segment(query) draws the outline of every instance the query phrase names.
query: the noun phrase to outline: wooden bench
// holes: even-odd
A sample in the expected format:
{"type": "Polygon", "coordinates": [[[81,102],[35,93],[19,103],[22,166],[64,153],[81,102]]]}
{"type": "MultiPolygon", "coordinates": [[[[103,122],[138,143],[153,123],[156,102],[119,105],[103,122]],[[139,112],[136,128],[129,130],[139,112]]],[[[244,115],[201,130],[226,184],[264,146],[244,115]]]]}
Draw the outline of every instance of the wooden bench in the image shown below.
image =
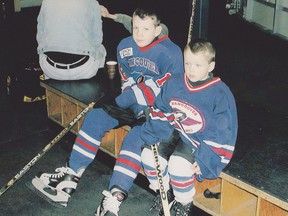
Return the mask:
{"type": "MultiPolygon", "coordinates": [[[[267,190],[266,191],[253,182],[246,181],[239,176],[239,172],[229,168],[221,173],[220,178],[213,180],[206,180],[202,183],[196,182],[196,195],[194,201],[194,205],[208,213],[216,216],[220,215],[254,216],[281,216],[288,215],[288,204],[286,199],[279,197],[267,190]],[[203,191],[208,188],[213,192],[221,192],[221,198],[217,199],[204,197],[203,191]]],[[[42,81],[40,85],[46,89],[47,107],[48,117],[55,122],[65,127],[69,124],[72,119],[92,101],[97,101],[102,92],[114,95],[118,94],[120,90],[120,80],[118,76],[113,80],[109,80],[105,70],[100,70],[96,77],[89,80],[73,81],[60,81],[50,80],[42,81]]],[[[116,158],[119,153],[123,139],[130,129],[129,127],[124,127],[112,130],[106,134],[102,141],[101,150],[116,158]]],[[[83,119],[72,130],[76,135],[81,127],[83,119]]],[[[236,160],[232,160],[231,164],[241,163],[241,160],[236,158],[236,160]]],[[[287,197],[288,199],[288,191],[286,191],[287,197]]]]}
{"type": "MultiPolygon", "coordinates": [[[[86,106],[92,102],[96,102],[103,93],[108,93],[115,96],[120,90],[119,82],[120,83],[118,76],[113,80],[108,79],[105,70],[100,70],[96,77],[88,80],[70,81],[44,80],[40,82],[40,85],[45,88],[46,94],[46,100],[48,117],[53,121],[65,127],[74,119],[76,115],[82,111],[86,106]]],[[[102,141],[101,150],[116,158],[119,153],[123,139],[129,130],[129,126],[125,126],[120,128],[111,130],[110,132],[106,133],[102,141]]],[[[70,130],[75,134],[77,134],[81,127],[84,117],[70,130]]]]}

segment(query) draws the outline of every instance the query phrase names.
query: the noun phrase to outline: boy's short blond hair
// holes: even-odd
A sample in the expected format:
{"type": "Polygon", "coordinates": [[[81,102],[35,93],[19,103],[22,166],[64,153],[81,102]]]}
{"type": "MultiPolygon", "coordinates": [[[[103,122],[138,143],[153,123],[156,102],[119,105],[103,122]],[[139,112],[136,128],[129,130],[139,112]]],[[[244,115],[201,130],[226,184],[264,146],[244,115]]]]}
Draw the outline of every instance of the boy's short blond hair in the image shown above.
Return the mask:
{"type": "Polygon", "coordinates": [[[184,51],[188,49],[193,53],[197,53],[202,52],[206,54],[204,55],[207,55],[209,63],[210,62],[215,62],[215,58],[216,52],[215,48],[212,43],[205,39],[195,39],[190,42],[185,46],[184,51]]]}

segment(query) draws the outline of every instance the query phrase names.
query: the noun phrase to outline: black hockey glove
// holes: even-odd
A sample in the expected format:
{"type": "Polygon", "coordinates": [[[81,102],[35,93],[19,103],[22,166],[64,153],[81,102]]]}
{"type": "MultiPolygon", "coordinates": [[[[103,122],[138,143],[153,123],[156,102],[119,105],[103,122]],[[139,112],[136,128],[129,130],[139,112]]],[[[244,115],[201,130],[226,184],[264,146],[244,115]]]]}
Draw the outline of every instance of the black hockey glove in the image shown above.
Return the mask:
{"type": "Polygon", "coordinates": [[[118,124],[117,128],[126,125],[133,126],[133,125],[136,120],[134,117],[134,113],[127,109],[123,109],[119,107],[116,103],[112,104],[101,104],[99,107],[101,108],[112,117],[118,120],[119,126],[118,124]]]}

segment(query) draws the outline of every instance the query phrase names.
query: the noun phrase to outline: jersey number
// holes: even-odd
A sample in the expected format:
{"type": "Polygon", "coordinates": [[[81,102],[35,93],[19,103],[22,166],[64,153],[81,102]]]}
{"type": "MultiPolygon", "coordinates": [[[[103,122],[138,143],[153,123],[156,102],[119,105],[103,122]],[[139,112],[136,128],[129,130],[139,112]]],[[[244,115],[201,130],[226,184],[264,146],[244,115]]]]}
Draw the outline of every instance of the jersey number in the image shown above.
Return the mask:
{"type": "Polygon", "coordinates": [[[157,85],[160,87],[171,77],[171,74],[170,73],[166,73],[162,78],[156,80],[157,85]]]}

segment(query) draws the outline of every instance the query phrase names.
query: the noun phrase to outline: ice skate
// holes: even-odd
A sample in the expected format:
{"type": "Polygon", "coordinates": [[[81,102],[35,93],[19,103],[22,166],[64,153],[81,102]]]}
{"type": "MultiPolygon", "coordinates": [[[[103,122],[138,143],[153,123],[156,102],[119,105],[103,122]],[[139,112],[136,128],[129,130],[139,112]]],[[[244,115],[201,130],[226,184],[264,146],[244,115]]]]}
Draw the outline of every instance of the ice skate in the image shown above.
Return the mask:
{"type": "MultiPolygon", "coordinates": [[[[160,216],[164,216],[164,212],[161,198],[159,192],[156,197],[155,197],[153,201],[153,205],[151,207],[149,211],[151,211],[155,212],[160,216]]],[[[167,192],[168,201],[169,205],[169,208],[170,210],[175,201],[174,198],[174,196],[172,188],[170,188],[167,192]]]]}
{"type": "Polygon", "coordinates": [[[175,216],[191,216],[192,212],[193,204],[192,202],[185,205],[182,204],[178,202],[175,202],[173,206],[173,208],[175,212],[175,216]]]}
{"type": "Polygon", "coordinates": [[[123,200],[126,199],[127,195],[127,194],[122,191],[118,189],[115,188],[111,190],[111,194],[109,191],[104,191],[101,193],[105,196],[104,197],[101,202],[101,203],[98,207],[95,213],[95,216],[118,216],[118,214],[119,208],[123,200]]]}
{"type": "Polygon", "coordinates": [[[56,173],[52,174],[44,173],[39,173],[32,181],[32,186],[36,189],[30,188],[47,201],[58,206],[67,207],[68,200],[75,191],[81,176],[85,169],[78,170],[80,171],[76,174],[71,168],[67,167],[56,168],[56,173]]]}

